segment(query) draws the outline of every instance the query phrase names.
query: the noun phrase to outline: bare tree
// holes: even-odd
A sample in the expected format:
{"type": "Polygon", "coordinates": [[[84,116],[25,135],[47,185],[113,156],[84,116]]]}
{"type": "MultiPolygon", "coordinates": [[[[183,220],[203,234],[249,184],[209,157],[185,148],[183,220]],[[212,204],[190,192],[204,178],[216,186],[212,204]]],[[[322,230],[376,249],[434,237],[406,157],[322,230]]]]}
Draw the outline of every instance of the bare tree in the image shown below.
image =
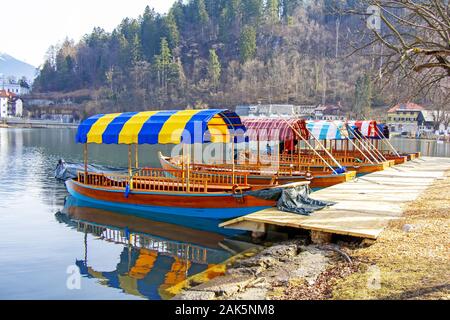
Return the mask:
{"type": "Polygon", "coordinates": [[[351,10],[351,14],[359,14],[366,19],[372,19],[374,26],[368,29],[362,37],[365,39],[364,45],[358,44],[352,54],[357,52],[366,55],[376,56],[381,62],[378,82],[383,82],[383,86],[389,86],[395,92],[402,92],[406,98],[425,97],[429,99],[435,95],[442,95],[448,98],[448,93],[450,89],[450,12],[448,0],[431,0],[427,1],[413,0],[399,0],[395,1],[387,0],[362,0],[361,10],[351,10]],[[376,53],[372,52],[373,48],[381,48],[376,53]]]}

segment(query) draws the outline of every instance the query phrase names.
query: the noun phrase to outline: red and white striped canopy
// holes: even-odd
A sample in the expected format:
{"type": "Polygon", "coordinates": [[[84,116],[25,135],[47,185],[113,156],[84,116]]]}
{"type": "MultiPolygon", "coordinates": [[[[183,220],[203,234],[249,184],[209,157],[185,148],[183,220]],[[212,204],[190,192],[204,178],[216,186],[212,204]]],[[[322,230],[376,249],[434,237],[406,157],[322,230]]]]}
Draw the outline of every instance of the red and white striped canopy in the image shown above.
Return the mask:
{"type": "Polygon", "coordinates": [[[309,131],[307,130],[305,120],[301,119],[291,119],[269,118],[264,118],[260,119],[256,118],[243,119],[243,123],[247,130],[247,134],[251,142],[252,141],[281,141],[285,143],[301,139],[297,137],[297,131],[305,139],[309,139],[309,131]]]}
{"type": "Polygon", "coordinates": [[[379,136],[378,132],[377,131],[377,125],[376,121],[372,120],[367,120],[363,121],[348,121],[348,125],[351,126],[356,126],[363,136],[369,138],[378,138],[379,136]]]}

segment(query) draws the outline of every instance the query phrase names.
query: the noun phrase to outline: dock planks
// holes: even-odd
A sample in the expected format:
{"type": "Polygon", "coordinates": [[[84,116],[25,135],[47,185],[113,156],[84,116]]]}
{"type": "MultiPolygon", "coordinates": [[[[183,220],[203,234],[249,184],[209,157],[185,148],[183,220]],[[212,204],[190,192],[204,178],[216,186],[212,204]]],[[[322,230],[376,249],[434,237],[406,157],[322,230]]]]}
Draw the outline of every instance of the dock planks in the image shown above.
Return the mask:
{"type": "Polygon", "coordinates": [[[400,217],[407,203],[414,200],[430,185],[437,179],[444,177],[446,171],[450,169],[450,158],[441,158],[423,157],[385,170],[365,175],[353,181],[340,184],[314,192],[311,197],[315,199],[333,201],[338,203],[328,208],[315,212],[310,216],[304,216],[280,211],[275,208],[266,209],[222,223],[220,226],[226,228],[265,232],[268,225],[284,226],[334,234],[346,235],[370,239],[376,239],[390,220],[400,217]]]}

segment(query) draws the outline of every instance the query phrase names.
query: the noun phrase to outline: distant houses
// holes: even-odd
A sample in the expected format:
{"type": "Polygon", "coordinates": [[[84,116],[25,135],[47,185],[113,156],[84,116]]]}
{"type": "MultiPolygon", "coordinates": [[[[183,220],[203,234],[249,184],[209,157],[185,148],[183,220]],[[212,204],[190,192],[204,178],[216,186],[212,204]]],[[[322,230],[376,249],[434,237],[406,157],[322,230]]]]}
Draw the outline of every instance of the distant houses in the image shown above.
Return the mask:
{"type": "Polygon", "coordinates": [[[0,90],[0,118],[22,117],[23,113],[23,103],[19,96],[14,93],[3,90],[0,90]]]}
{"type": "Polygon", "coordinates": [[[343,109],[339,103],[336,105],[329,104],[323,105],[322,104],[316,105],[305,105],[277,104],[240,105],[236,107],[236,112],[239,116],[246,117],[298,117],[315,120],[337,120],[345,118],[343,109]]]}
{"type": "Polygon", "coordinates": [[[450,117],[450,112],[441,110],[429,110],[422,106],[411,102],[407,102],[405,103],[399,103],[388,110],[387,123],[392,132],[398,132],[416,135],[424,133],[433,133],[436,131],[444,133],[450,131],[449,123],[450,117]]]}
{"type": "Polygon", "coordinates": [[[419,120],[419,116],[426,108],[414,103],[408,102],[406,103],[400,103],[388,110],[387,121],[391,131],[396,132],[404,132],[413,133],[418,132],[419,125],[418,120],[419,120]]]}
{"type": "Polygon", "coordinates": [[[25,82],[21,81],[14,81],[2,79],[0,79],[0,90],[3,90],[7,92],[13,93],[18,96],[21,96],[26,95],[30,93],[30,89],[29,85],[25,82]]]}
{"type": "Polygon", "coordinates": [[[345,118],[345,114],[341,105],[339,101],[336,105],[332,104],[321,104],[316,107],[313,114],[315,120],[344,120],[345,118]]]}
{"type": "MultiPolygon", "coordinates": [[[[435,134],[437,130],[441,134],[450,133],[450,112],[441,110],[429,110],[422,106],[411,102],[400,103],[388,109],[386,117],[386,111],[384,111],[382,116],[377,116],[377,119],[387,123],[391,132],[406,133],[412,135],[417,135],[422,134],[426,136],[430,133],[435,134]]],[[[246,117],[299,117],[310,120],[345,120],[349,118],[349,113],[339,102],[335,104],[302,105],[282,104],[270,104],[240,105],[236,107],[236,111],[239,116],[246,117]]],[[[390,107],[386,106],[381,108],[385,110],[390,107]]]]}

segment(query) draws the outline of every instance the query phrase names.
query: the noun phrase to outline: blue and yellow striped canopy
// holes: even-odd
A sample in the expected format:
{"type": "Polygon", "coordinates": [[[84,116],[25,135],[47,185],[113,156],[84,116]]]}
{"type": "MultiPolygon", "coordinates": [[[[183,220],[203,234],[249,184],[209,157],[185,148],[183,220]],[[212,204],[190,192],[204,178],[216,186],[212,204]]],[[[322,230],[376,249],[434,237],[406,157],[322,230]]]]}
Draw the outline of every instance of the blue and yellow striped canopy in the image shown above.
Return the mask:
{"type": "Polygon", "coordinates": [[[182,143],[186,144],[216,142],[229,142],[232,136],[243,136],[246,130],[239,116],[234,112],[223,109],[206,109],[202,110],[183,110],[132,112],[96,115],[87,119],[80,124],[76,135],[76,143],[88,144],[177,144],[182,143]]]}

